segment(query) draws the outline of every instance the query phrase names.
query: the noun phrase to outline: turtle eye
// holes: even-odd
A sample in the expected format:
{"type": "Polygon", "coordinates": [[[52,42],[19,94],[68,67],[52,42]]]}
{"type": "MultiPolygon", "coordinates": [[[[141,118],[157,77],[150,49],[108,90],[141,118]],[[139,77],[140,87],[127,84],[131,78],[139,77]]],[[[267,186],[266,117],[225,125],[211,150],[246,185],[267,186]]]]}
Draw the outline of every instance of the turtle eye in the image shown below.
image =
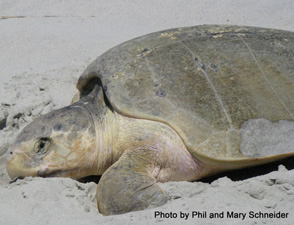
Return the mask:
{"type": "Polygon", "coordinates": [[[45,154],[49,149],[51,144],[51,140],[48,138],[41,138],[35,143],[34,148],[34,152],[38,154],[45,154]]]}

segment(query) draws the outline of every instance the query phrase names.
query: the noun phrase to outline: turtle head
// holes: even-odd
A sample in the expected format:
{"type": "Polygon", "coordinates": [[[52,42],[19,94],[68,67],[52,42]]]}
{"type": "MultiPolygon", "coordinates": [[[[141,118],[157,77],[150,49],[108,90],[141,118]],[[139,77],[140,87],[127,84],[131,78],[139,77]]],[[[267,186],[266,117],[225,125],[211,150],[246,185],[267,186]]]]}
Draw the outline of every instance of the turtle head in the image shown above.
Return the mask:
{"type": "Polygon", "coordinates": [[[36,119],[22,130],[16,140],[12,145],[10,149],[10,154],[7,164],[7,170],[11,179],[20,178],[27,176],[40,176],[44,177],[53,176],[71,177],[76,179],[91,175],[93,165],[92,160],[96,147],[96,135],[95,126],[91,115],[84,102],[81,101],[67,107],[51,112],[36,119]]]}

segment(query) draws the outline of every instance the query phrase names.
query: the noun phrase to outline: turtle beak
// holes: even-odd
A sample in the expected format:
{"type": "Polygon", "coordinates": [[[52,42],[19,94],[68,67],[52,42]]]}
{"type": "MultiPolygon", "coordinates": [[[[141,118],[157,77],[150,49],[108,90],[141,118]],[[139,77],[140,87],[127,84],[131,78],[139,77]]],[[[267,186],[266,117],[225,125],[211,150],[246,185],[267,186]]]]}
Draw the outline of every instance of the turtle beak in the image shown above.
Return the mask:
{"type": "Polygon", "coordinates": [[[13,180],[17,178],[23,178],[27,176],[38,176],[38,173],[39,167],[34,166],[30,163],[28,163],[32,161],[31,160],[25,153],[21,151],[15,150],[14,152],[10,151],[11,155],[8,159],[6,163],[6,167],[9,177],[13,180]]]}

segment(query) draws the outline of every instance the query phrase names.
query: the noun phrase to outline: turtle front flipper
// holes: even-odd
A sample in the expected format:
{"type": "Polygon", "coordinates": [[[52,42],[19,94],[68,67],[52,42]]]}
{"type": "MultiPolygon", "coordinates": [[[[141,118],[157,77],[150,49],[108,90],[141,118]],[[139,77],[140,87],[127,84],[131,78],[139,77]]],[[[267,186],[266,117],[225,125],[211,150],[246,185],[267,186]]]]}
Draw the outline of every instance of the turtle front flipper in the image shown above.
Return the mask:
{"type": "Polygon", "coordinates": [[[162,191],[156,183],[156,179],[152,175],[152,162],[151,151],[145,150],[136,151],[124,153],[121,158],[106,171],[101,178],[97,187],[97,192],[96,194],[98,210],[104,215],[123,214],[132,211],[142,210],[148,208],[152,208],[163,205],[167,202],[169,198],[167,194],[162,191]]]}

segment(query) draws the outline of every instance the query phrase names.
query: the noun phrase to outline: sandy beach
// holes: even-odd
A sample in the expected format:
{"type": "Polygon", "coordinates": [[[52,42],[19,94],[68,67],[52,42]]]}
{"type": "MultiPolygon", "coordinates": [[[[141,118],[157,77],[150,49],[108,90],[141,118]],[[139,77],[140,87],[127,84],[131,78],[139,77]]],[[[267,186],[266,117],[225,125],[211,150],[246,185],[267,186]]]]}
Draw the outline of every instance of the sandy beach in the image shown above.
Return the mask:
{"type": "Polygon", "coordinates": [[[54,0],[45,1],[33,0],[20,1],[12,0],[0,0],[0,117],[0,225],[58,224],[62,225],[89,224],[218,224],[294,224],[294,158],[285,160],[268,165],[222,174],[196,182],[170,182],[159,185],[173,198],[166,205],[156,208],[114,216],[102,216],[97,210],[95,195],[97,185],[93,182],[80,182],[67,178],[36,178],[28,177],[11,184],[5,166],[9,146],[15,139],[20,130],[38,116],[70,104],[72,98],[77,91],[75,87],[78,78],[88,65],[105,51],[118,44],[136,37],[153,32],[172,28],[210,24],[242,25],[271,28],[294,31],[294,2],[290,0],[263,0],[259,1],[247,0],[214,0],[198,1],[188,0],[134,1],[130,0],[108,1],[89,0],[81,2],[70,0],[66,1],[54,0]]]}

